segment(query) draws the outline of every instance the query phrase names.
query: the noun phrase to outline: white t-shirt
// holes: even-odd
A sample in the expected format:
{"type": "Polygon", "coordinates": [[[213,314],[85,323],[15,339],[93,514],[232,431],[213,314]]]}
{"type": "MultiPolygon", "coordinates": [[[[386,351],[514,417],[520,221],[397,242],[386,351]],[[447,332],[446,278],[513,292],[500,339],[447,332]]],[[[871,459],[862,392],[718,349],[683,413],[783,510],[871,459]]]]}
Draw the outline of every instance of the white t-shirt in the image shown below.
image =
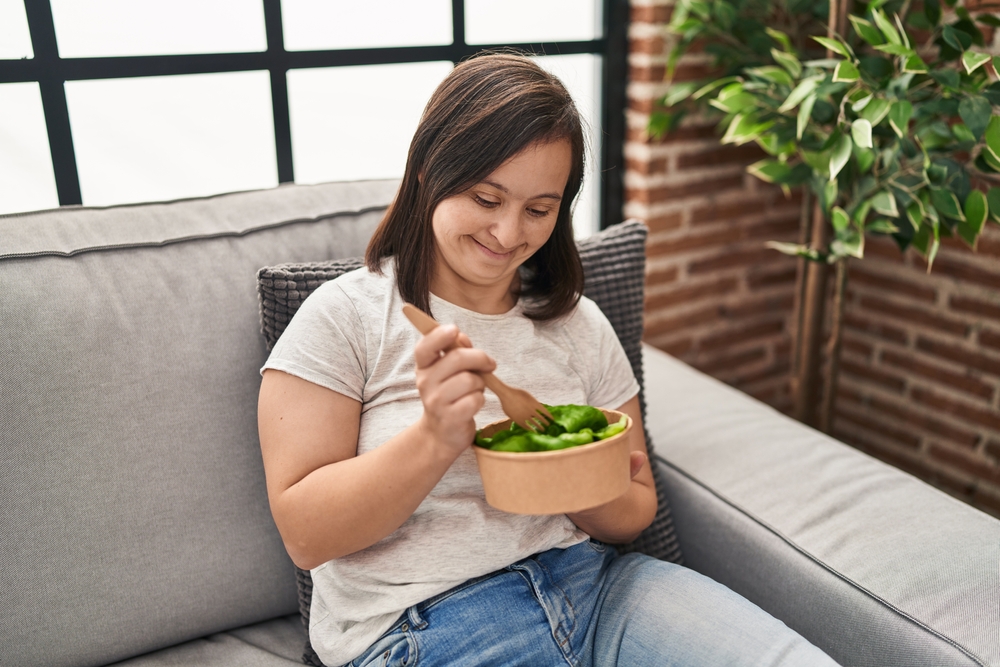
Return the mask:
{"type": "MultiPolygon", "coordinates": [[[[473,450],[464,451],[402,527],[369,548],[325,563],[312,570],[313,587],[309,639],[325,665],[342,665],[360,654],[396,621],[405,609],[472,578],[495,571],[527,556],[553,548],[566,548],[589,538],[565,516],[515,516],[487,505],[473,450]]],[[[278,369],[350,397],[363,403],[357,455],[371,451],[417,420],[423,411],[415,380],[414,346],[421,336],[402,314],[403,302],[395,286],[393,263],[387,260],[383,277],[359,268],[319,287],[302,305],[278,341],[263,369],[278,369]]],[[[639,388],[627,358],[609,322],[594,303],[584,297],[570,314],[551,322],[535,322],[523,316],[523,303],[502,315],[484,315],[455,306],[431,294],[431,313],[440,323],[453,323],[498,362],[495,374],[511,386],[526,388],[547,405],[585,404],[616,409],[636,395],[639,388]]],[[[477,428],[504,417],[497,397],[487,390],[485,406],[476,416],[477,428]]]]}

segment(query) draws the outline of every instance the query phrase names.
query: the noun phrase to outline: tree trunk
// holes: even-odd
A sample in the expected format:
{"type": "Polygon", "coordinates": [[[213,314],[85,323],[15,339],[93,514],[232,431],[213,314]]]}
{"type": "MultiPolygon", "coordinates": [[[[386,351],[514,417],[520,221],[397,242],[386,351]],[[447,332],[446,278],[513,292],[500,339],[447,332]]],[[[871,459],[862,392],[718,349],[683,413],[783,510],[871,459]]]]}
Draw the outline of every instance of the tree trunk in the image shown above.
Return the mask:
{"type": "MultiPolygon", "coordinates": [[[[805,296],[802,305],[801,327],[798,333],[799,356],[796,365],[798,370],[795,385],[795,418],[811,426],[816,426],[816,409],[819,393],[819,371],[821,359],[821,344],[825,307],[827,266],[821,262],[809,261],[806,266],[805,296]]],[[[814,198],[810,246],[815,249],[824,249],[826,245],[826,222],[819,197],[814,198]]]]}
{"type": "Polygon", "coordinates": [[[827,352],[828,368],[824,383],[823,402],[819,427],[821,431],[831,434],[835,412],[836,396],[838,382],[843,312],[848,273],[847,258],[841,258],[836,264],[836,272],[832,318],[831,331],[827,352]]]}

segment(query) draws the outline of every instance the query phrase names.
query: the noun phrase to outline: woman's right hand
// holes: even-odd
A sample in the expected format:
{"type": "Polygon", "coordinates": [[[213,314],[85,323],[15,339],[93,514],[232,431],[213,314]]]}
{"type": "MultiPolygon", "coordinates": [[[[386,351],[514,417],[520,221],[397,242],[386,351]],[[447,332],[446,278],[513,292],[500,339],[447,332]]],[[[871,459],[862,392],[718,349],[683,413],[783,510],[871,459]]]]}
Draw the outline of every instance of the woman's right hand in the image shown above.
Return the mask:
{"type": "Polygon", "coordinates": [[[424,408],[421,426],[434,442],[443,445],[450,456],[456,457],[473,442],[476,430],[474,416],[483,406],[485,384],[480,373],[493,371],[497,364],[483,351],[472,347],[471,341],[453,325],[441,325],[420,339],[414,350],[416,365],[416,383],[424,408]],[[459,347],[445,351],[457,342],[459,347]]]}

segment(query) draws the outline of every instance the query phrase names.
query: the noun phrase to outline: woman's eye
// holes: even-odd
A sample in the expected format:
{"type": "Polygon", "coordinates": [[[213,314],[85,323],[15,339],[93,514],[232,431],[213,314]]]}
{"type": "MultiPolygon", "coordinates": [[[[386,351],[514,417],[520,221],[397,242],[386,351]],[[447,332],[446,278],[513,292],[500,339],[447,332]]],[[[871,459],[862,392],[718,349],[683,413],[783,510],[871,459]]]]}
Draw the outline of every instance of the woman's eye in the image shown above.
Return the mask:
{"type": "Polygon", "coordinates": [[[499,205],[499,202],[488,200],[478,195],[474,195],[474,198],[477,203],[487,208],[493,208],[499,205]]]}
{"type": "Polygon", "coordinates": [[[543,210],[533,209],[528,208],[528,213],[534,217],[544,217],[549,214],[550,211],[547,209],[543,210]]]}

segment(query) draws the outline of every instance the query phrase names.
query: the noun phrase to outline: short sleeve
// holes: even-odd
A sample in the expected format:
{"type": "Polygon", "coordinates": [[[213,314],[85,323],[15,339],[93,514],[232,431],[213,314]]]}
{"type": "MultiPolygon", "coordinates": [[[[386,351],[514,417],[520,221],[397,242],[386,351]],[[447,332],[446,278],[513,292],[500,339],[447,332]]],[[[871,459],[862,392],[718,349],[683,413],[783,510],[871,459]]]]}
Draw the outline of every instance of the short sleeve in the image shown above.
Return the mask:
{"type": "Polygon", "coordinates": [[[268,369],[279,370],[363,402],[366,373],[366,338],[364,324],[353,301],[335,279],[322,285],[304,301],[276,343],[261,372],[268,369]]]}
{"type": "Polygon", "coordinates": [[[576,340],[577,354],[585,357],[577,362],[589,369],[588,384],[588,403],[595,406],[616,409],[638,394],[640,388],[626,354],[611,324],[597,305],[592,301],[583,296],[569,324],[571,333],[576,340]]]}

